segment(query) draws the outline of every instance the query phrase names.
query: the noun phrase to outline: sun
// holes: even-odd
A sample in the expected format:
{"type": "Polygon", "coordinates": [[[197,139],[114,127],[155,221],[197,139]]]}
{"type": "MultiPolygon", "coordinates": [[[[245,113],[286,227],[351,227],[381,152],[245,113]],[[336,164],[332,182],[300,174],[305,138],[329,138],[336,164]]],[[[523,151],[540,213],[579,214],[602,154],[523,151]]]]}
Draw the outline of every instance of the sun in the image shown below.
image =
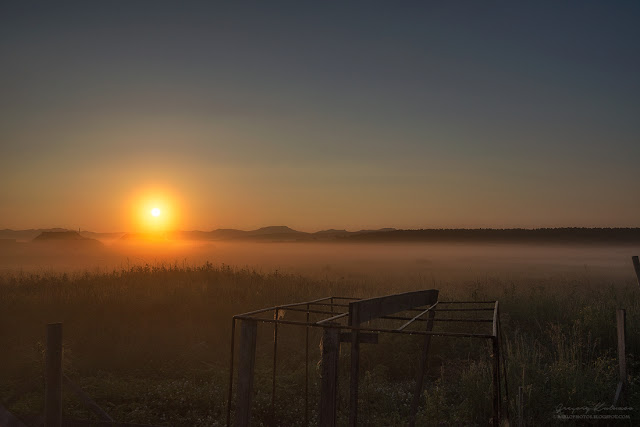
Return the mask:
{"type": "Polygon", "coordinates": [[[179,222],[181,209],[181,200],[174,195],[177,193],[164,189],[160,189],[148,188],[139,190],[132,194],[130,199],[132,227],[136,232],[145,233],[166,233],[178,226],[179,222]]]}

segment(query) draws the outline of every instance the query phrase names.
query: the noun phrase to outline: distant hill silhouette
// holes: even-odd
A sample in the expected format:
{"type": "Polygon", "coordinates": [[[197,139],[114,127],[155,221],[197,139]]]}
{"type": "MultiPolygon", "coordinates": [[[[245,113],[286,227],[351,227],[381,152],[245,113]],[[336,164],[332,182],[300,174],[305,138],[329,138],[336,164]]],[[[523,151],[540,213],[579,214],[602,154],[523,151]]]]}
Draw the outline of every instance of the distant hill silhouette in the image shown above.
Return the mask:
{"type": "MultiPolygon", "coordinates": [[[[34,229],[16,230],[6,229],[0,230],[0,239],[13,239],[17,241],[31,241],[44,232],[58,232],[75,231],[62,228],[49,228],[47,229],[34,229]]],[[[95,239],[104,239],[109,240],[117,238],[125,233],[100,233],[82,230],[79,234],[84,237],[95,239]]]]}
{"type": "MultiPolygon", "coordinates": [[[[353,232],[349,232],[345,230],[324,230],[313,233],[304,232],[293,229],[287,226],[270,226],[248,231],[233,229],[218,229],[208,232],[197,231],[177,232],[172,235],[176,238],[199,240],[232,241],[321,241],[333,240],[361,233],[377,233],[377,230],[366,230],[353,232]]],[[[383,229],[379,231],[396,230],[394,229],[383,229]]]]}
{"type": "Polygon", "coordinates": [[[67,229],[59,228],[52,228],[48,229],[34,229],[16,230],[6,229],[0,230],[0,239],[13,239],[17,241],[30,241],[42,233],[45,232],[68,231],[67,229]]]}
{"type": "Polygon", "coordinates": [[[104,246],[103,244],[97,240],[88,238],[81,236],[78,232],[65,230],[66,231],[45,231],[41,233],[33,239],[33,243],[39,243],[43,244],[50,243],[61,243],[67,245],[73,245],[77,246],[81,245],[84,247],[92,247],[96,248],[104,246]]]}
{"type": "Polygon", "coordinates": [[[247,232],[253,235],[276,234],[306,234],[306,233],[298,231],[292,229],[287,226],[267,226],[269,227],[264,227],[253,231],[247,232]]]}
{"type": "Polygon", "coordinates": [[[538,229],[430,229],[408,230],[396,230],[384,232],[368,233],[359,233],[347,236],[345,240],[367,242],[410,242],[414,241],[425,242],[500,242],[523,243],[564,243],[587,244],[595,243],[602,244],[613,243],[640,244],[640,228],[540,228],[538,229]]]}

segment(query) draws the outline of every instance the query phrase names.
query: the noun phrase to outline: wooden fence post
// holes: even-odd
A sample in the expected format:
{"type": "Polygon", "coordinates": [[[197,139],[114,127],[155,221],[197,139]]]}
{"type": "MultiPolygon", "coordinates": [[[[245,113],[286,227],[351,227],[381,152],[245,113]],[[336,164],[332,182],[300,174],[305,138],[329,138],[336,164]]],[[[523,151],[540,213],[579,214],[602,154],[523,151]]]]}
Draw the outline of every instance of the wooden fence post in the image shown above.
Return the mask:
{"type": "Polygon", "coordinates": [[[237,403],[235,417],[235,427],[245,427],[249,426],[251,411],[251,404],[253,389],[254,372],[257,331],[257,322],[253,320],[242,319],[241,324],[241,330],[239,348],[238,379],[238,384],[236,398],[237,403]]]}
{"type": "Polygon", "coordinates": [[[499,308],[498,301],[496,301],[493,314],[493,338],[491,339],[492,345],[492,360],[493,364],[492,369],[493,407],[493,426],[497,427],[501,424],[502,414],[501,384],[500,367],[499,319],[499,308]]]}
{"type": "MultiPolygon", "coordinates": [[[[350,393],[349,416],[349,427],[357,427],[358,403],[359,373],[360,360],[359,359],[360,348],[359,350],[360,339],[358,330],[352,330],[351,335],[350,380],[350,393]]],[[[358,310],[352,310],[352,306],[351,303],[349,308],[350,312],[349,316],[350,326],[359,326],[360,324],[358,310]]]]}
{"type": "Polygon", "coordinates": [[[340,330],[336,328],[324,328],[322,343],[322,375],[321,392],[319,414],[319,427],[336,427],[338,371],[339,350],[340,342],[340,330]]]}
{"type": "Polygon", "coordinates": [[[45,427],[60,427],[62,424],[62,330],[62,323],[47,324],[46,333],[45,399],[45,427]]]}
{"type": "Polygon", "coordinates": [[[501,393],[500,364],[499,365],[500,357],[499,343],[497,337],[492,339],[492,352],[493,364],[492,371],[493,401],[493,425],[497,427],[500,425],[501,417],[501,393]]]}
{"type": "Polygon", "coordinates": [[[626,319],[626,313],[625,309],[618,309],[616,312],[617,334],[618,344],[617,351],[618,349],[619,371],[619,377],[620,377],[613,404],[615,406],[621,398],[622,391],[626,384],[627,380],[626,357],[625,339],[626,319]]]}

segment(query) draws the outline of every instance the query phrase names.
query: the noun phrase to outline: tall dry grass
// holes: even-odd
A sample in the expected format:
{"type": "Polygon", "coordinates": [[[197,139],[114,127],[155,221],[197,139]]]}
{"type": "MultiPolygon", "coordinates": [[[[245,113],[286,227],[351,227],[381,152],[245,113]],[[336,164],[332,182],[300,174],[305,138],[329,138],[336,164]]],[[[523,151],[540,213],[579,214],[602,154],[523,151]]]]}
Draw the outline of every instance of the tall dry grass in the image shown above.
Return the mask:
{"type": "MultiPolygon", "coordinates": [[[[224,419],[231,315],[263,307],[331,295],[371,296],[427,287],[440,288],[442,300],[500,299],[512,414],[517,413],[516,390],[524,387],[524,425],[558,424],[554,417],[557,406],[572,407],[611,403],[617,382],[615,308],[627,308],[628,352],[631,380],[625,403],[635,409],[631,415],[637,419],[640,402],[637,386],[639,367],[636,361],[640,310],[638,286],[630,279],[595,280],[587,274],[550,275],[545,279],[484,277],[474,280],[422,280],[392,285],[363,277],[315,278],[272,271],[267,273],[208,263],[198,266],[170,264],[137,266],[108,272],[67,274],[61,273],[17,274],[0,276],[0,334],[3,343],[0,358],[0,399],[17,414],[42,412],[44,324],[56,321],[64,321],[65,372],[83,386],[115,418],[122,421],[178,425],[220,425],[224,419]]],[[[486,344],[463,339],[455,341],[438,338],[433,340],[430,367],[418,421],[425,425],[485,425],[491,416],[490,377],[491,362],[486,344]]],[[[400,425],[405,422],[411,400],[412,382],[421,341],[392,336],[364,349],[361,399],[362,421],[365,425],[400,425]]],[[[302,425],[304,364],[300,330],[281,328],[278,398],[275,415],[277,425],[302,425]]],[[[260,327],[254,420],[258,423],[273,421],[270,409],[271,328],[260,327]]],[[[312,332],[311,401],[314,421],[319,382],[317,332],[312,332]]],[[[348,349],[341,354],[340,421],[347,417],[348,349]]],[[[90,417],[69,395],[65,399],[65,413],[81,418],[90,417]]]]}

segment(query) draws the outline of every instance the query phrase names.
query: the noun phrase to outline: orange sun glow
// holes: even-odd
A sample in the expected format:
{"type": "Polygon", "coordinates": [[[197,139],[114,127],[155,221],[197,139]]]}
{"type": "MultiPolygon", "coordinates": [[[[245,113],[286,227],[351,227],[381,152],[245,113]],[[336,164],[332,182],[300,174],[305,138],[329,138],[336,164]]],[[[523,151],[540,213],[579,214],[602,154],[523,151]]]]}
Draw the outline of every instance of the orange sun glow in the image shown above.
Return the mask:
{"type": "Polygon", "coordinates": [[[180,201],[175,197],[174,193],[166,190],[159,190],[147,189],[133,194],[131,199],[132,217],[134,229],[138,232],[145,233],[163,233],[169,231],[179,226],[179,221],[180,201]]]}

